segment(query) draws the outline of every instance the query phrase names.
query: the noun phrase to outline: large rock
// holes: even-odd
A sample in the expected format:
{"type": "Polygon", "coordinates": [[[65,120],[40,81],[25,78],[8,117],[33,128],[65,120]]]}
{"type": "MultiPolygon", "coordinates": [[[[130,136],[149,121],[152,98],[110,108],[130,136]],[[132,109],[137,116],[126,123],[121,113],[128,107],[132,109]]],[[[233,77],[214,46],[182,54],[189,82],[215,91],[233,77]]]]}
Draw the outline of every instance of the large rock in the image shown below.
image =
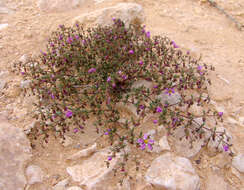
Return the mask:
{"type": "Polygon", "coordinates": [[[181,100],[181,95],[177,92],[173,93],[170,95],[169,95],[164,92],[161,93],[161,94],[156,97],[159,98],[162,104],[164,104],[168,103],[169,105],[173,105],[179,103],[181,100]]]}
{"type": "Polygon", "coordinates": [[[31,157],[31,149],[29,141],[22,130],[13,126],[6,121],[0,119],[0,176],[0,189],[13,190],[23,190],[26,184],[26,179],[24,173],[25,162],[31,157]]]}
{"type": "Polygon", "coordinates": [[[84,5],[85,0],[39,0],[38,3],[38,7],[43,11],[51,11],[53,10],[58,11],[62,11],[67,10],[81,6],[83,3],[84,5]]]}
{"type": "Polygon", "coordinates": [[[84,149],[78,152],[73,155],[70,156],[66,159],[70,160],[74,160],[78,159],[82,157],[86,157],[92,154],[93,153],[97,150],[97,145],[96,143],[94,144],[90,147],[86,149],[84,149]]]}
{"type": "Polygon", "coordinates": [[[35,165],[31,165],[27,167],[26,171],[26,175],[28,180],[28,184],[31,184],[29,185],[37,183],[42,182],[44,177],[44,173],[40,167],[35,165]]]}
{"type": "MultiPolygon", "coordinates": [[[[172,143],[176,152],[180,155],[185,157],[190,158],[194,156],[201,150],[202,146],[203,145],[205,144],[204,139],[208,138],[210,134],[206,131],[205,130],[205,134],[202,139],[195,139],[197,140],[192,143],[192,147],[189,139],[183,138],[180,141],[180,138],[185,136],[184,128],[182,127],[178,127],[174,132],[174,136],[171,136],[170,138],[173,143],[172,143]]],[[[196,129],[203,123],[202,118],[197,118],[193,120],[196,122],[193,122],[192,126],[195,130],[196,129]],[[195,124],[198,123],[199,125],[195,124]]]]}
{"type": "Polygon", "coordinates": [[[89,26],[98,24],[99,25],[111,25],[113,22],[112,18],[119,18],[126,23],[126,27],[128,27],[130,23],[136,24],[140,24],[144,22],[145,18],[144,12],[142,6],[138,4],[134,3],[120,3],[115,6],[110,7],[102,9],[89,13],[83,14],[73,19],[73,24],[77,22],[79,22],[86,26],[87,25],[89,26]]]}
{"type": "Polygon", "coordinates": [[[161,156],[157,158],[152,162],[151,166],[148,170],[145,177],[147,182],[152,184],[156,187],[160,189],[171,190],[199,190],[200,188],[200,180],[193,167],[192,166],[191,162],[187,159],[183,157],[174,156],[174,155],[170,153],[166,153],[161,156]]]}
{"type": "Polygon", "coordinates": [[[79,182],[81,186],[82,185],[88,186],[87,187],[87,189],[92,190],[98,189],[101,190],[108,190],[111,185],[107,182],[113,177],[113,173],[112,171],[119,159],[119,157],[115,158],[114,158],[110,161],[110,165],[108,169],[107,166],[105,162],[106,161],[108,160],[108,152],[106,151],[101,151],[96,153],[93,156],[86,160],[80,165],[76,165],[71,167],[69,167],[66,169],[68,173],[72,178],[75,182],[79,182]]]}

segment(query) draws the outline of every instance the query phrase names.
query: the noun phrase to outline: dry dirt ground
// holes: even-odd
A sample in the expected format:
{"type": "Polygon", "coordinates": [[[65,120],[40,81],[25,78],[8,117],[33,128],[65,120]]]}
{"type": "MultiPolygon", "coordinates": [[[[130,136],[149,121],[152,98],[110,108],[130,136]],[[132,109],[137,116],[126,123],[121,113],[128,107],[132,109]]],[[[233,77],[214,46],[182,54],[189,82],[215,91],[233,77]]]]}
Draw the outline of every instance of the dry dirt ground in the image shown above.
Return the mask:
{"type": "MultiPolygon", "coordinates": [[[[191,0],[108,0],[96,5],[92,0],[88,0],[82,7],[76,9],[59,12],[54,11],[48,12],[44,12],[40,11],[36,4],[36,0],[9,0],[5,2],[14,11],[10,14],[0,14],[0,19],[1,23],[9,23],[8,27],[0,32],[0,70],[6,71],[11,69],[11,64],[25,54],[38,54],[40,50],[45,48],[45,42],[51,32],[55,30],[59,24],[71,25],[71,20],[78,15],[121,2],[135,2],[142,5],[145,11],[146,17],[145,25],[149,31],[154,35],[166,35],[176,42],[182,49],[191,51],[193,55],[198,56],[202,55],[202,60],[208,64],[212,64],[216,68],[215,72],[211,74],[212,84],[210,91],[211,98],[224,110],[226,122],[225,123],[226,128],[231,131],[234,139],[234,143],[244,152],[244,126],[239,123],[235,124],[234,120],[238,121],[239,117],[244,117],[244,31],[238,30],[232,22],[215,8],[204,1],[191,0]]],[[[66,149],[53,139],[49,143],[46,149],[42,149],[39,145],[34,149],[32,163],[41,166],[52,177],[45,182],[51,185],[55,184],[56,179],[60,180],[66,177],[65,170],[67,163],[64,158],[68,155],[75,151],[75,148],[66,149]]],[[[18,86],[20,78],[13,73],[9,73],[6,77],[9,94],[0,97],[0,111],[6,113],[10,118],[10,122],[17,126],[24,128],[32,123],[31,116],[21,117],[21,115],[29,111],[31,101],[23,102],[24,99],[19,95],[18,86]],[[20,106],[23,104],[27,105],[24,107],[20,106]]],[[[244,0],[232,0],[228,1],[220,0],[215,1],[236,19],[244,25],[244,0]]],[[[227,169],[223,169],[220,174],[224,176],[226,182],[230,184],[233,189],[242,189],[244,184],[227,169]]],[[[200,177],[203,182],[208,175],[208,167],[203,166],[197,169],[200,177]]],[[[88,137],[84,136],[81,144],[89,144],[88,137]]],[[[214,161],[206,159],[204,165],[208,165],[208,163],[214,161]]]]}

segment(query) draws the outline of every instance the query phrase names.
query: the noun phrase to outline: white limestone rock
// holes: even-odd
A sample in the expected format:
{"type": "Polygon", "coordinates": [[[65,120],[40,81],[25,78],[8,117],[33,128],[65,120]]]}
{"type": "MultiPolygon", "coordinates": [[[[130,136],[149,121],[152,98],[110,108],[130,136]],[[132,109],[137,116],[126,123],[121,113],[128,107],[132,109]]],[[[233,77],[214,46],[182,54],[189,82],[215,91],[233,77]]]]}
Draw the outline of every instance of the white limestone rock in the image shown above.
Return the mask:
{"type": "Polygon", "coordinates": [[[170,153],[166,153],[161,156],[160,156],[153,161],[145,176],[147,182],[153,184],[156,188],[168,190],[199,190],[200,188],[200,181],[199,177],[196,173],[194,168],[193,168],[191,163],[187,158],[175,156],[170,153]]]}
{"type": "Polygon", "coordinates": [[[23,80],[22,82],[21,80],[20,86],[22,89],[30,87],[31,81],[32,80],[23,80]]]}
{"type": "Polygon", "coordinates": [[[164,104],[168,103],[170,105],[176,104],[181,101],[181,95],[176,91],[177,92],[170,94],[172,95],[169,95],[164,92],[163,92],[159,95],[156,97],[159,98],[162,104],[164,104]]]}
{"type": "Polygon", "coordinates": [[[0,176],[0,189],[17,190],[21,190],[25,188],[26,182],[25,174],[24,170],[25,162],[29,160],[31,156],[31,150],[30,143],[26,136],[22,130],[13,126],[6,121],[0,119],[0,176]]]}
{"type": "Polygon", "coordinates": [[[107,190],[109,184],[105,184],[109,181],[108,180],[113,178],[113,169],[119,160],[119,157],[113,158],[110,162],[110,166],[108,169],[105,161],[109,160],[108,159],[108,152],[107,150],[103,150],[94,154],[94,155],[86,160],[81,164],[79,165],[75,165],[66,169],[67,173],[72,177],[73,181],[77,182],[81,185],[86,185],[88,190],[93,190],[97,189],[102,190],[107,190]]]}
{"type": "Polygon", "coordinates": [[[28,182],[28,184],[32,185],[33,184],[37,183],[42,182],[44,177],[44,173],[40,167],[35,165],[32,165],[28,166],[26,170],[26,174],[28,182]]]}
{"type": "Polygon", "coordinates": [[[96,151],[97,147],[97,144],[96,143],[94,144],[90,147],[86,149],[82,150],[78,152],[73,155],[72,154],[69,158],[68,156],[68,160],[74,160],[78,159],[82,157],[86,157],[89,156],[96,151]]]}
{"type": "Polygon", "coordinates": [[[140,24],[144,22],[145,18],[144,11],[141,5],[134,3],[120,3],[114,6],[101,9],[97,10],[93,12],[83,14],[73,19],[73,24],[77,23],[75,22],[79,22],[82,24],[86,26],[97,25],[111,25],[113,22],[112,18],[119,18],[123,21],[124,21],[126,27],[128,27],[130,23],[136,24],[140,24]]]}
{"type": "MultiPolygon", "coordinates": [[[[174,131],[174,135],[169,137],[173,143],[172,143],[175,150],[178,154],[185,157],[190,158],[194,156],[201,150],[202,146],[203,145],[205,144],[204,139],[209,137],[209,135],[208,131],[204,131],[206,132],[202,139],[199,139],[199,138],[195,141],[193,142],[192,147],[190,141],[191,140],[184,138],[183,137],[181,141],[180,138],[185,136],[184,128],[183,127],[179,127],[174,131]]],[[[194,119],[195,122],[192,124],[194,128],[198,128],[203,122],[201,117],[194,119]],[[199,124],[196,124],[197,123],[199,124]]]]}

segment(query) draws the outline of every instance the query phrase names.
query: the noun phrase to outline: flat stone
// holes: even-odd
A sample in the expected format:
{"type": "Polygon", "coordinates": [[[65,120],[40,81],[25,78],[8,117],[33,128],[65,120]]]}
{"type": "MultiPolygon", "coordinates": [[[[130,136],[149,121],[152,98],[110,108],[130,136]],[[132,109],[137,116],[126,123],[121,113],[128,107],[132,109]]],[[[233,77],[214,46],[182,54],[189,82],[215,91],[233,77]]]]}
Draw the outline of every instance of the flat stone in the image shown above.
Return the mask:
{"type": "MultiPolygon", "coordinates": [[[[206,132],[205,137],[204,135],[202,139],[195,139],[197,140],[193,142],[192,147],[189,139],[183,138],[180,141],[180,138],[185,136],[184,128],[183,127],[179,127],[174,131],[174,135],[169,137],[173,143],[175,150],[178,154],[185,157],[190,158],[196,155],[201,149],[204,144],[204,139],[209,137],[209,133],[206,132]]],[[[202,118],[197,118],[193,120],[198,123],[200,125],[203,123],[202,118]]],[[[194,123],[192,124],[194,128],[198,128],[199,127],[196,123],[192,122],[194,123]]]]}
{"type": "Polygon", "coordinates": [[[175,156],[173,154],[169,153],[165,153],[157,158],[152,162],[151,166],[147,171],[145,178],[147,182],[153,184],[156,188],[160,189],[171,190],[199,190],[200,188],[200,180],[193,167],[191,163],[187,158],[175,156]]]}
{"type": "Polygon", "coordinates": [[[90,147],[86,149],[80,151],[69,157],[67,158],[70,160],[74,160],[78,159],[82,157],[86,157],[89,156],[96,151],[97,147],[97,144],[96,143],[94,144],[90,147]]]}
{"type": "Polygon", "coordinates": [[[25,54],[21,56],[19,60],[20,62],[25,63],[26,63],[28,59],[28,55],[25,54]]]}
{"type": "Polygon", "coordinates": [[[23,88],[28,88],[30,86],[31,82],[31,80],[23,80],[22,82],[21,80],[20,87],[23,88]]]}
{"type": "Polygon", "coordinates": [[[174,94],[169,95],[164,92],[161,93],[161,94],[156,97],[159,98],[161,102],[163,105],[167,103],[166,102],[170,105],[177,104],[179,101],[180,103],[181,97],[181,96],[178,92],[172,93],[174,94]]]}
{"type": "Polygon", "coordinates": [[[31,156],[31,150],[30,143],[26,136],[22,130],[13,126],[6,121],[2,120],[0,122],[0,179],[0,189],[13,190],[21,190],[25,188],[26,182],[25,174],[24,170],[25,162],[29,160],[31,156]]]}
{"type": "Polygon", "coordinates": [[[107,166],[105,162],[106,161],[108,160],[108,152],[109,151],[105,150],[96,153],[91,157],[83,162],[81,165],[77,165],[70,167],[66,169],[68,173],[72,178],[75,182],[79,182],[80,185],[86,185],[88,190],[93,190],[97,189],[102,190],[106,190],[109,185],[108,182],[108,180],[113,178],[113,173],[112,171],[119,159],[118,157],[114,158],[110,161],[110,165],[108,169],[107,166]]]}
{"type": "Polygon", "coordinates": [[[35,165],[32,165],[28,166],[26,170],[26,174],[28,182],[28,184],[32,185],[33,184],[40,182],[42,182],[43,181],[44,173],[40,167],[35,165]]]}
{"type": "Polygon", "coordinates": [[[239,172],[244,173],[244,154],[239,154],[233,158],[232,163],[232,164],[239,172]]]}
{"type": "Polygon", "coordinates": [[[144,22],[145,18],[144,11],[141,5],[134,3],[120,3],[114,6],[101,9],[97,10],[93,12],[83,14],[73,19],[73,24],[77,23],[75,22],[80,22],[81,24],[89,26],[94,25],[111,25],[113,22],[112,18],[119,18],[124,22],[126,27],[128,27],[130,23],[136,24],[140,24],[144,22]]]}
{"type": "Polygon", "coordinates": [[[153,83],[149,81],[143,80],[139,80],[135,82],[134,82],[131,88],[138,88],[142,87],[149,88],[149,89],[153,88],[153,83]]]}

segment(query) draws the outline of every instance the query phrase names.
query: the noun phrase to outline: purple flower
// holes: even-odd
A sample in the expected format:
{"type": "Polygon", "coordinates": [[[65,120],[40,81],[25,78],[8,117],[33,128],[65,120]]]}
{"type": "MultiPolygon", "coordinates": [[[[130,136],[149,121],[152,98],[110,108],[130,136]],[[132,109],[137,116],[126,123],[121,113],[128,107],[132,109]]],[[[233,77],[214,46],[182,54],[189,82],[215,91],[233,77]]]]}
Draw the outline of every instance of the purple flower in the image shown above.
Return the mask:
{"type": "Polygon", "coordinates": [[[65,114],[67,118],[68,116],[68,118],[72,117],[73,112],[72,111],[68,109],[65,114]]]}
{"type": "Polygon", "coordinates": [[[111,77],[110,76],[107,78],[107,82],[110,82],[111,81],[111,77]]]}
{"type": "Polygon", "coordinates": [[[47,54],[41,50],[40,51],[45,57],[47,54]]]}
{"type": "Polygon", "coordinates": [[[229,149],[229,146],[227,145],[223,145],[223,148],[226,153],[229,149]]]}
{"type": "Polygon", "coordinates": [[[61,34],[59,37],[59,40],[62,40],[63,38],[63,36],[61,34]]]}
{"type": "Polygon", "coordinates": [[[154,144],[154,140],[150,139],[149,140],[149,135],[148,134],[144,134],[143,138],[139,138],[137,141],[137,142],[140,146],[140,147],[143,151],[146,147],[147,146],[151,151],[152,149],[152,145],[154,144]]]}
{"type": "Polygon", "coordinates": [[[115,88],[116,86],[115,82],[114,84],[113,82],[112,87],[115,88]]]}
{"type": "Polygon", "coordinates": [[[26,72],[21,72],[22,75],[26,74],[24,73],[26,72]]]}
{"type": "Polygon", "coordinates": [[[146,32],[146,35],[149,39],[150,37],[150,32],[148,32],[150,31],[146,32]]]}
{"type": "Polygon", "coordinates": [[[129,50],[129,54],[134,54],[134,51],[133,50],[129,50]]]}
{"type": "Polygon", "coordinates": [[[156,109],[156,112],[161,113],[162,111],[161,107],[158,106],[156,109]]]}
{"type": "Polygon", "coordinates": [[[122,77],[125,81],[128,77],[126,75],[123,75],[122,77]]]}
{"type": "Polygon", "coordinates": [[[203,67],[204,66],[198,66],[197,69],[199,71],[201,71],[203,67]]]}
{"type": "Polygon", "coordinates": [[[68,37],[67,42],[67,43],[71,44],[73,42],[73,38],[72,37],[68,37]]]}
{"type": "Polygon", "coordinates": [[[173,118],[172,121],[172,125],[175,125],[178,120],[178,118],[173,118]]]}
{"type": "Polygon", "coordinates": [[[75,35],[75,37],[78,41],[79,38],[79,35],[75,35]]]}
{"type": "Polygon", "coordinates": [[[218,114],[221,118],[223,116],[223,112],[218,112],[218,114]]]}
{"type": "Polygon", "coordinates": [[[112,160],[112,156],[108,156],[108,161],[111,161],[112,160]]]}
{"type": "Polygon", "coordinates": [[[144,105],[140,105],[140,109],[142,110],[146,107],[144,105]]]}
{"type": "Polygon", "coordinates": [[[84,128],[81,124],[79,127],[80,129],[84,129],[84,128]]]}
{"type": "Polygon", "coordinates": [[[156,85],[152,88],[158,88],[158,86],[156,85]]]}
{"type": "Polygon", "coordinates": [[[111,129],[109,129],[103,134],[108,135],[109,135],[109,134],[111,131],[111,129]]]}
{"type": "Polygon", "coordinates": [[[187,52],[187,55],[191,54],[190,53],[189,49],[187,52]]]}
{"type": "Polygon", "coordinates": [[[94,68],[92,68],[88,70],[88,73],[91,73],[96,72],[96,69],[94,68]]]}
{"type": "Polygon", "coordinates": [[[179,47],[173,40],[172,43],[174,48],[179,48],[179,47]]]}
{"type": "Polygon", "coordinates": [[[167,95],[171,96],[171,94],[175,93],[175,92],[174,88],[166,88],[166,90],[165,94],[169,94],[167,95]]]}
{"type": "Polygon", "coordinates": [[[139,64],[142,65],[143,65],[143,61],[140,61],[139,64]]]}
{"type": "Polygon", "coordinates": [[[55,97],[52,93],[51,93],[50,95],[53,100],[55,97]]]}
{"type": "Polygon", "coordinates": [[[82,40],[83,45],[87,42],[84,40],[82,40]]]}
{"type": "Polygon", "coordinates": [[[158,120],[153,120],[153,123],[156,124],[158,123],[158,120]]]}
{"type": "Polygon", "coordinates": [[[76,133],[80,130],[78,128],[74,128],[73,132],[76,133]]]}

